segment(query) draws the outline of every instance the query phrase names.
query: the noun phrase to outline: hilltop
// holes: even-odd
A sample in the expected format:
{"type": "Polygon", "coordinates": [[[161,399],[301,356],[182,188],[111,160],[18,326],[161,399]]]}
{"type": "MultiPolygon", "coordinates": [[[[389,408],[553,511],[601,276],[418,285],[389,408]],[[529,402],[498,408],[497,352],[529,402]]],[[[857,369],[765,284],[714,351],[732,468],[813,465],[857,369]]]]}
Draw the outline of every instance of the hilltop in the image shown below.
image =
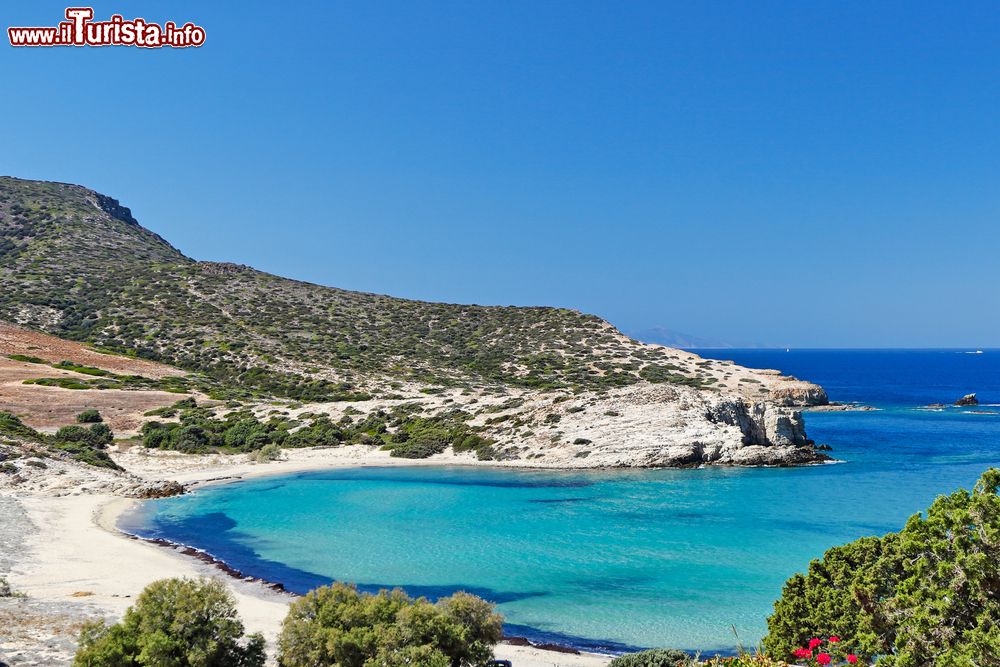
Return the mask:
{"type": "MultiPolygon", "coordinates": [[[[80,370],[83,358],[58,366],[62,380],[35,365],[37,391],[169,391],[217,399],[215,415],[222,417],[235,403],[261,417],[274,409],[273,399],[283,399],[288,432],[322,416],[335,420],[377,420],[370,445],[399,446],[395,432],[429,420],[453,434],[473,433],[491,446],[475,447],[479,457],[529,465],[600,466],[802,463],[824,459],[807,438],[797,407],[827,402],[822,388],[772,371],[758,371],[672,349],[635,342],[598,317],[562,308],[477,306],[423,302],[321,286],[275,276],[238,264],[195,261],[143,226],[117,200],[80,186],[2,177],[0,185],[0,318],[25,331],[32,330],[87,344],[91,350],[169,365],[174,370],[128,376],[108,370],[97,379],[80,370]]],[[[448,441],[417,450],[427,455],[441,454],[448,441]]],[[[32,375],[31,365],[19,369],[19,378],[32,375]]]]}

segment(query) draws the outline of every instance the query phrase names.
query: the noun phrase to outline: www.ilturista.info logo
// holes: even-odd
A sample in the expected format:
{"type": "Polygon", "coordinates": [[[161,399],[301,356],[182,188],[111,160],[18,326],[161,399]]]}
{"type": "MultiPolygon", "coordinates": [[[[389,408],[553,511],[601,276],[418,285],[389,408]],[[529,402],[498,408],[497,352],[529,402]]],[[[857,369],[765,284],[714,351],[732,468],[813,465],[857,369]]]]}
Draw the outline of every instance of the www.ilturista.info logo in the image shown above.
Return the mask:
{"type": "Polygon", "coordinates": [[[126,20],[120,15],[115,14],[107,21],[93,21],[94,11],[89,7],[70,7],[65,10],[66,21],[61,21],[56,27],[8,27],[8,34],[11,45],[17,47],[88,46],[134,46],[148,48],[173,47],[177,48],[198,47],[204,44],[206,36],[205,29],[189,22],[179,27],[171,20],[162,25],[147,22],[141,18],[126,20]]]}

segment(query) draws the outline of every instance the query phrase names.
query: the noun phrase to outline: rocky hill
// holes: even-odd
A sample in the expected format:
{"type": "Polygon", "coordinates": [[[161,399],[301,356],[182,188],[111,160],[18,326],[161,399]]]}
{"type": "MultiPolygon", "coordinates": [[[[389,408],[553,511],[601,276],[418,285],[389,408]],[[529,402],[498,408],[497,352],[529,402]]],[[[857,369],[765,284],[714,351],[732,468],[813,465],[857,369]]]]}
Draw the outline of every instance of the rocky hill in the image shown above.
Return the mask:
{"type": "MultiPolygon", "coordinates": [[[[167,363],[191,373],[190,385],[217,397],[259,402],[274,397],[289,399],[292,412],[371,412],[406,403],[429,415],[447,411],[497,443],[490,451],[495,458],[539,465],[697,465],[702,463],[777,464],[822,460],[807,439],[797,407],[827,402],[822,388],[768,371],[757,371],[664,347],[637,343],[598,317],[566,309],[477,306],[421,302],[314,285],[270,275],[242,265],[194,261],[137,222],[129,210],[114,199],[79,186],[2,177],[0,185],[0,320],[91,345],[96,349],[167,363]]],[[[129,385],[124,376],[114,376],[99,388],[183,390],[187,386],[129,385]]]]}

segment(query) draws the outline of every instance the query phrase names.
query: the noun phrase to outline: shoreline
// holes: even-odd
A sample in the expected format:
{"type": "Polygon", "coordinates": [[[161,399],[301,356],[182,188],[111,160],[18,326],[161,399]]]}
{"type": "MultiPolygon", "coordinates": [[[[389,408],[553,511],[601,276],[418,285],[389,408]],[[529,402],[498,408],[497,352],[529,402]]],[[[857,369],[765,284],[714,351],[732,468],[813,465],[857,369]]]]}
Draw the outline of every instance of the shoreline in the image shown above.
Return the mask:
{"type": "MultiPolygon", "coordinates": [[[[263,632],[273,656],[276,637],[293,595],[260,578],[250,577],[198,548],[130,535],[116,526],[120,517],[142,500],[79,490],[65,495],[5,494],[19,503],[35,528],[26,538],[8,576],[14,587],[35,599],[57,604],[83,600],[106,615],[119,617],[148,583],[161,578],[183,576],[207,576],[223,581],[236,598],[238,609],[248,632],[263,632]]],[[[479,464],[454,455],[435,460],[390,459],[386,453],[332,448],[322,451],[294,450],[302,453],[271,464],[254,464],[242,459],[212,461],[192,471],[190,458],[184,457],[185,466],[178,470],[169,470],[182,459],[128,452],[120,456],[133,464],[125,466],[146,480],[175,480],[189,489],[268,476],[340,468],[397,466],[406,467],[479,464]],[[135,459],[145,459],[146,465],[137,465],[135,459]]],[[[496,646],[496,658],[511,660],[516,667],[605,667],[613,656],[583,652],[553,644],[527,645],[523,638],[509,637],[496,646]]]]}
{"type": "MultiPolygon", "coordinates": [[[[183,557],[190,558],[219,571],[234,580],[260,586],[293,599],[301,597],[300,595],[286,589],[282,583],[270,580],[238,570],[227,562],[200,548],[166,539],[145,537],[116,528],[116,532],[127,538],[161,548],[183,557]]],[[[541,642],[533,640],[526,636],[505,634],[501,643],[513,646],[524,647],[564,654],[581,655],[591,655],[612,658],[618,654],[595,653],[573,645],[554,642],[541,642]]],[[[106,530],[106,526],[100,526],[106,530]]]]}

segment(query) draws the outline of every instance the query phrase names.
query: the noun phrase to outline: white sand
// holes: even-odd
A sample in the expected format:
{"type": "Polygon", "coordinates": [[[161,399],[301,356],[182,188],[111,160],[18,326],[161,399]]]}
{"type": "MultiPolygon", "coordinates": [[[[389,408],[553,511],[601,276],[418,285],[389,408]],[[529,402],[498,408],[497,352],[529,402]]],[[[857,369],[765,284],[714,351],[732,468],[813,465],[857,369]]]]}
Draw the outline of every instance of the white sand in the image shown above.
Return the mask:
{"type": "MultiPolygon", "coordinates": [[[[47,495],[17,496],[37,529],[24,546],[25,556],[14,565],[8,579],[31,597],[51,601],[83,600],[116,615],[121,614],[147,584],[160,578],[182,576],[212,576],[226,583],[235,595],[241,615],[249,631],[261,631],[272,646],[291,597],[256,583],[238,581],[205,563],[158,546],[129,538],[115,528],[117,518],[136,501],[105,494],[83,493],[58,497],[47,495]]],[[[241,457],[222,457],[216,462],[203,458],[192,467],[192,456],[129,453],[117,458],[130,470],[148,479],[173,479],[186,483],[328,468],[367,465],[407,465],[415,462],[389,458],[387,453],[360,447],[328,449],[292,450],[287,453],[289,460],[263,465],[249,463],[241,457]]],[[[511,660],[516,667],[596,667],[610,662],[607,656],[566,654],[503,644],[496,649],[496,657],[511,660]]],[[[454,455],[446,455],[418,462],[422,465],[474,462],[454,455]]]]}

